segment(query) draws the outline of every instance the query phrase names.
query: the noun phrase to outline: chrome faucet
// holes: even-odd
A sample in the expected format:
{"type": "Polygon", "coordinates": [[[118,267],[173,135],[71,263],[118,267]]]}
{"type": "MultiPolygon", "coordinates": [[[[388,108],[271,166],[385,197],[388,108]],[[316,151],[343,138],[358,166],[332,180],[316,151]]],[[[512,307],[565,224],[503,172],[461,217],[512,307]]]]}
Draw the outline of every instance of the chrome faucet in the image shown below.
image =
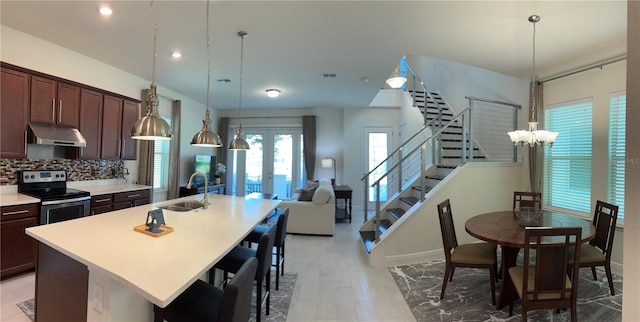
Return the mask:
{"type": "Polygon", "coordinates": [[[208,199],[208,185],[207,178],[205,174],[201,172],[194,172],[190,177],[190,178],[186,187],[187,189],[191,189],[192,181],[195,175],[201,175],[204,179],[204,199],[202,200],[203,204],[204,202],[203,209],[207,209],[209,204],[208,199]]]}

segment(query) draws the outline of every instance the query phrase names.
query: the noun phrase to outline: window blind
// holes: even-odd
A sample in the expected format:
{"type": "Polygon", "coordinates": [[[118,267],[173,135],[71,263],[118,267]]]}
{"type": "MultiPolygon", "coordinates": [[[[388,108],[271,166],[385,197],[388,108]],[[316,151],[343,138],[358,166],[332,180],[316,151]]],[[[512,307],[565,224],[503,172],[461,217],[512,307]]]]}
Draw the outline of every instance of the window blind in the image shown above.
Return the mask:
{"type": "Polygon", "coordinates": [[[544,205],[581,212],[590,213],[591,203],[591,175],[592,141],[592,102],[591,98],[552,105],[545,108],[545,122],[544,129],[559,132],[558,136],[552,148],[545,146],[544,161],[544,205]]]}
{"type": "Polygon", "coordinates": [[[611,93],[609,101],[609,153],[608,186],[608,202],[613,204],[619,206],[618,216],[620,221],[624,219],[624,204],[625,182],[625,166],[626,160],[625,155],[626,131],[626,92],[611,93]]]}
{"type": "MultiPolygon", "coordinates": [[[[169,162],[170,144],[171,140],[156,140],[154,146],[154,161],[153,165],[154,169],[153,178],[153,188],[162,190],[163,189],[167,189],[168,185],[168,176],[169,162]]],[[[171,119],[161,114],[161,116],[171,125],[171,119]]]]}

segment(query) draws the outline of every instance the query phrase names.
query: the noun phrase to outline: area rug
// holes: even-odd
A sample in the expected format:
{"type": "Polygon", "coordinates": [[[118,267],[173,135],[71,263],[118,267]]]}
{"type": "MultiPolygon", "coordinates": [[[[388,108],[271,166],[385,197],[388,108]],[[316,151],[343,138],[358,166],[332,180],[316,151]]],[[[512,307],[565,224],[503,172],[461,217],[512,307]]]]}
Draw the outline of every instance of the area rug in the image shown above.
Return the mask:
{"type": "MultiPolygon", "coordinates": [[[[448,283],[444,299],[439,299],[444,274],[445,264],[444,260],[414,265],[390,267],[390,271],[403,296],[417,321],[521,321],[521,312],[520,301],[514,302],[513,317],[508,316],[508,306],[498,311],[491,303],[491,293],[487,270],[464,268],[459,268],[455,270],[453,281],[448,283]]],[[[597,270],[599,281],[593,281],[590,269],[581,269],[578,291],[577,310],[577,320],[582,322],[591,321],[621,321],[622,313],[622,277],[615,275],[613,277],[616,295],[611,297],[604,270],[597,270]]],[[[532,321],[571,321],[570,310],[562,310],[558,313],[554,310],[529,311],[528,318],[532,321]]],[[[496,302],[498,299],[501,280],[496,286],[496,302]]]]}
{"type": "MultiPolygon", "coordinates": [[[[275,290],[275,270],[272,274],[272,279],[270,305],[270,314],[266,317],[263,310],[262,316],[267,318],[262,320],[273,322],[285,322],[287,316],[291,300],[291,298],[297,278],[297,273],[289,273],[285,272],[284,276],[281,276],[279,282],[279,290],[275,290]]],[[[32,321],[34,321],[35,310],[34,299],[32,299],[16,304],[32,321]]],[[[255,286],[252,302],[252,313],[250,321],[255,321],[255,286]]]]}

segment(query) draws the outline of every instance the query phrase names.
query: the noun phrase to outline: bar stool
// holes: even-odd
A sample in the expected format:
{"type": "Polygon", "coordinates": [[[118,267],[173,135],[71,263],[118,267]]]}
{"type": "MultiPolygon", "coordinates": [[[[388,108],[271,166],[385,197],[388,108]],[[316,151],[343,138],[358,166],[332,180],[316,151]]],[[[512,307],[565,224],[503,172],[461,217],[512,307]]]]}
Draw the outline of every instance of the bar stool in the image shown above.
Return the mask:
{"type": "Polygon", "coordinates": [[[271,260],[271,252],[275,241],[276,227],[272,225],[265,233],[260,236],[257,249],[253,249],[248,247],[237,245],[234,248],[209,270],[209,280],[212,284],[215,280],[215,268],[224,271],[223,280],[227,281],[229,271],[235,274],[239,270],[241,265],[247,260],[254,257],[258,259],[258,267],[255,274],[256,288],[256,321],[260,322],[261,318],[262,303],[266,300],[266,315],[269,315],[270,296],[271,260]],[[262,286],[263,281],[265,288],[264,297],[262,294],[262,286]]]}
{"type": "Polygon", "coordinates": [[[204,321],[213,322],[217,321],[232,322],[245,322],[249,320],[254,276],[258,266],[258,259],[249,257],[242,265],[224,291],[202,280],[197,280],[164,309],[154,305],[154,322],[161,322],[165,320],[171,322],[189,322],[204,321]]]}
{"type": "MultiPolygon", "coordinates": [[[[279,277],[284,275],[285,246],[286,232],[289,213],[289,208],[284,208],[278,217],[276,227],[276,232],[274,244],[275,252],[271,254],[276,256],[276,261],[271,265],[276,267],[276,290],[279,290],[279,277]]],[[[243,241],[247,241],[250,248],[252,242],[257,243],[260,237],[271,225],[257,225],[254,229],[243,241]]]]}

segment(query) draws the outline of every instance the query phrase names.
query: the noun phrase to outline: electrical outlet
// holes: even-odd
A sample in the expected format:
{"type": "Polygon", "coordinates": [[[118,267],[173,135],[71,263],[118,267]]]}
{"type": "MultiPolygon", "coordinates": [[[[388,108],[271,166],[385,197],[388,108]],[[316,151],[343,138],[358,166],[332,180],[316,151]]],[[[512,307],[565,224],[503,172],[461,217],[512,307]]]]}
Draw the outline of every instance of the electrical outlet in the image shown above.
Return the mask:
{"type": "Polygon", "coordinates": [[[99,313],[103,313],[104,295],[104,291],[102,287],[97,284],[93,283],[93,290],[92,305],[95,311],[99,313]]]}

